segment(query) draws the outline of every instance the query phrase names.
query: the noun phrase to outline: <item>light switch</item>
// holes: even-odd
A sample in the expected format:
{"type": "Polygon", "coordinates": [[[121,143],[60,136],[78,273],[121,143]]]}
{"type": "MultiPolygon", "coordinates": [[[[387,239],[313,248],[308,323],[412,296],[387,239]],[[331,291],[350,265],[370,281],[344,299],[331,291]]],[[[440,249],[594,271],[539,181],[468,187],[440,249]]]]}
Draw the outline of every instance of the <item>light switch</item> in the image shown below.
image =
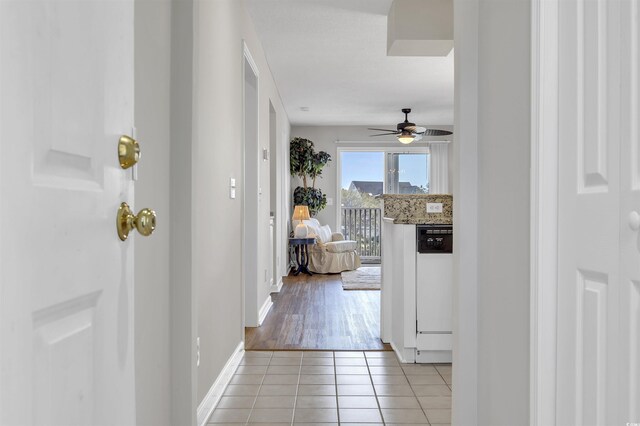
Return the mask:
{"type": "Polygon", "coordinates": [[[441,203],[427,203],[427,213],[442,213],[443,211],[443,204],[441,203]]]}
{"type": "Polygon", "coordinates": [[[229,196],[231,199],[235,199],[236,197],[236,179],[234,178],[230,178],[229,183],[229,196]]]}
{"type": "Polygon", "coordinates": [[[327,206],[332,206],[334,205],[334,201],[333,198],[327,198],[327,206]]]}

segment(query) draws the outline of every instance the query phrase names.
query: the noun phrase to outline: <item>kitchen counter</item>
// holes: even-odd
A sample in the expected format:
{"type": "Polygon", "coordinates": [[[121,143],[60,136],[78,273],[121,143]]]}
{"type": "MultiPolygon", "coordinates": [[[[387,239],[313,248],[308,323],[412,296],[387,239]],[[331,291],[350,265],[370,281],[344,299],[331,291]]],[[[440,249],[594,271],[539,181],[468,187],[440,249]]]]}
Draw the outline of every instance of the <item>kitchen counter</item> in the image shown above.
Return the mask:
{"type": "Polygon", "coordinates": [[[384,194],[382,197],[384,205],[384,217],[396,218],[395,224],[451,224],[453,213],[453,197],[449,194],[384,194]],[[430,203],[437,203],[442,204],[442,212],[434,213],[427,213],[427,205],[430,203]]]}
{"type": "Polygon", "coordinates": [[[438,218],[428,217],[410,217],[400,216],[395,218],[387,217],[382,218],[389,223],[398,224],[418,225],[429,224],[439,224],[452,225],[453,223],[452,219],[450,218],[436,217],[438,218]]]}
{"type": "Polygon", "coordinates": [[[394,224],[412,224],[416,225],[427,224],[441,224],[452,225],[454,221],[450,218],[444,218],[440,216],[434,218],[424,217],[404,217],[400,216],[392,220],[394,224]]]}

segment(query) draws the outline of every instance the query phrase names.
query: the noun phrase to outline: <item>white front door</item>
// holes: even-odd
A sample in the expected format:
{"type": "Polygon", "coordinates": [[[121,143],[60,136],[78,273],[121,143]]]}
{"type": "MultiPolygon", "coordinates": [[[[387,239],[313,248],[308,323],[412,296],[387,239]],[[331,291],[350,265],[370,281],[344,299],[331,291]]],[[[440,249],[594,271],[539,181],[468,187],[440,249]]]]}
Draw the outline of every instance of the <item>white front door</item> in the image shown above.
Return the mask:
{"type": "Polygon", "coordinates": [[[628,422],[640,422],[639,364],[640,276],[640,247],[638,233],[630,228],[627,218],[632,210],[640,210],[640,165],[638,123],[639,119],[638,60],[638,6],[636,0],[572,0],[559,2],[559,194],[557,376],[556,425],[623,425],[628,422]]]}
{"type": "Polygon", "coordinates": [[[0,2],[0,369],[0,425],[135,425],[133,318],[133,240],[121,242],[116,234],[115,215],[122,200],[133,204],[132,172],[119,169],[116,145],[121,134],[130,134],[133,126],[133,0],[54,0],[40,1],[4,0],[0,2]]]}

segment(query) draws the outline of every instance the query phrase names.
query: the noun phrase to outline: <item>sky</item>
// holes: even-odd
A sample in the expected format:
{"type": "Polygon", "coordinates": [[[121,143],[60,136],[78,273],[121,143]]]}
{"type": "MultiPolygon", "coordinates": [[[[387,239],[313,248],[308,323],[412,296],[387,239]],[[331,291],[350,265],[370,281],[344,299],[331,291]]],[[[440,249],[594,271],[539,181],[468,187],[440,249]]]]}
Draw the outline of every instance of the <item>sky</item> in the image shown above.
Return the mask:
{"type": "MultiPolygon", "coordinates": [[[[341,184],[342,188],[347,189],[353,180],[366,181],[383,181],[384,177],[384,152],[341,152],[341,167],[342,171],[341,184]]],[[[402,155],[400,158],[400,181],[404,182],[408,181],[413,185],[421,186],[426,186],[427,182],[426,161],[425,154],[420,154],[416,155],[402,155]]]]}

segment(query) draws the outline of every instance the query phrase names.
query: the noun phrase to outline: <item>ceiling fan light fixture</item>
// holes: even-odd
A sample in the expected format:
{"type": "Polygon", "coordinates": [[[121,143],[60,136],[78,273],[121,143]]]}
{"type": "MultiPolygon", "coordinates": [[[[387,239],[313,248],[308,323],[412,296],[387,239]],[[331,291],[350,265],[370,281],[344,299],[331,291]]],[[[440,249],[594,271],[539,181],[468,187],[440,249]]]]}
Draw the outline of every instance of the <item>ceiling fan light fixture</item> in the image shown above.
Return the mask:
{"type": "Polygon", "coordinates": [[[367,128],[370,130],[380,131],[386,133],[379,133],[371,136],[375,137],[380,136],[396,135],[400,143],[405,144],[409,144],[415,141],[420,141],[423,136],[444,136],[451,135],[453,132],[436,129],[428,129],[421,126],[417,126],[413,123],[408,121],[408,115],[412,110],[409,108],[403,108],[402,111],[405,115],[405,119],[403,123],[398,123],[395,130],[376,128],[367,128]]]}
{"type": "Polygon", "coordinates": [[[401,133],[403,134],[398,135],[398,141],[403,144],[409,144],[413,142],[415,138],[415,136],[410,133],[406,132],[401,133]]]}

